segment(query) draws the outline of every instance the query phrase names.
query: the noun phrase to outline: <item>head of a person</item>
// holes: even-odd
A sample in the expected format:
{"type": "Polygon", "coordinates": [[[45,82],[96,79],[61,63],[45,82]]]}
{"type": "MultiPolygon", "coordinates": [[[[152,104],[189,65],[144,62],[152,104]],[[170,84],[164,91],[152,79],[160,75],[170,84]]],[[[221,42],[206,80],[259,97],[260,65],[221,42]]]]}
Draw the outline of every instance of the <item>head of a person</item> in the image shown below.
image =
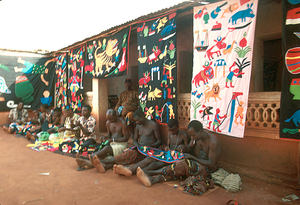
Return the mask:
{"type": "Polygon", "coordinates": [[[63,110],[65,117],[71,117],[73,113],[71,108],[68,104],[66,107],[65,105],[64,112],[63,110]]]}
{"type": "Polygon", "coordinates": [[[190,136],[192,140],[197,140],[201,138],[201,135],[204,130],[203,131],[203,127],[202,123],[197,120],[194,120],[190,122],[188,126],[188,130],[187,128],[188,133],[190,136]]]}
{"type": "Polygon", "coordinates": [[[113,123],[117,121],[117,114],[116,110],[112,109],[108,109],[106,115],[106,120],[110,122],[111,123],[113,123]]]}
{"type": "Polygon", "coordinates": [[[89,117],[91,113],[91,109],[92,110],[90,105],[83,105],[82,108],[82,116],[87,117],[89,117]]]}
{"type": "Polygon", "coordinates": [[[138,125],[144,124],[144,123],[146,120],[144,112],[140,109],[139,109],[135,111],[133,117],[133,118],[138,125]]]}
{"type": "Polygon", "coordinates": [[[24,105],[24,103],[23,102],[19,102],[17,106],[18,111],[19,110],[22,110],[24,105]]]}
{"type": "Polygon", "coordinates": [[[179,133],[179,127],[178,120],[176,119],[170,119],[167,125],[168,125],[168,131],[172,134],[170,135],[175,135],[179,133]]]}
{"type": "Polygon", "coordinates": [[[132,86],[132,82],[131,79],[129,79],[129,78],[125,80],[124,85],[126,90],[130,90],[132,86]]]}
{"type": "Polygon", "coordinates": [[[52,118],[53,121],[56,119],[61,117],[62,112],[61,108],[57,107],[55,109],[54,107],[52,118]]]}
{"type": "Polygon", "coordinates": [[[46,112],[49,107],[47,104],[42,104],[40,107],[40,111],[43,113],[44,112],[46,112]]]}

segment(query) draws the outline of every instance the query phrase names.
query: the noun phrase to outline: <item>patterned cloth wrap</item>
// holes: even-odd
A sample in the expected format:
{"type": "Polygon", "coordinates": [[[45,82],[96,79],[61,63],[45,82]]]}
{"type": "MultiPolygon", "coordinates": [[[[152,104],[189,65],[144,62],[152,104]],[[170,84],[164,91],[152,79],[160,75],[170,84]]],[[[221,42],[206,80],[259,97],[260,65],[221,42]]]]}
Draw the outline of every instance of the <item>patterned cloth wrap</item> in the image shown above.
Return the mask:
{"type": "Polygon", "coordinates": [[[173,150],[165,151],[161,149],[156,149],[151,147],[145,146],[139,146],[138,149],[139,152],[144,155],[166,163],[173,163],[178,161],[184,157],[184,154],[180,152],[173,150]]]}
{"type": "Polygon", "coordinates": [[[114,157],[115,159],[115,163],[119,165],[129,165],[140,161],[144,159],[146,156],[142,154],[138,151],[136,146],[133,146],[123,151],[123,153],[119,155],[114,157]]]}
{"type": "Polygon", "coordinates": [[[183,193],[187,193],[195,195],[200,195],[210,188],[213,188],[213,182],[209,179],[211,178],[210,173],[214,170],[212,169],[202,165],[196,161],[187,159],[184,159],[163,168],[162,170],[163,174],[157,176],[159,182],[178,180],[184,177],[188,178],[180,184],[184,189],[183,193]]]}

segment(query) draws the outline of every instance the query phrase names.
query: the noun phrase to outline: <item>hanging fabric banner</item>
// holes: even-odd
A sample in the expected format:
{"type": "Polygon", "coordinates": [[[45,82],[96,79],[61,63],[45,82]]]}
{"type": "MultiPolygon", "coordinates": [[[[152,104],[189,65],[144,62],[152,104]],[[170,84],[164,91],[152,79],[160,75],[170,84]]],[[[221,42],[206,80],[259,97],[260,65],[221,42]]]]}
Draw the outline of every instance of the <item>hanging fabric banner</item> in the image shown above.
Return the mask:
{"type": "Polygon", "coordinates": [[[176,58],[177,60],[176,49],[176,14],[175,12],[156,19],[144,22],[137,25],[138,47],[138,65],[139,87],[140,106],[148,119],[154,119],[158,122],[167,123],[170,119],[174,119],[176,118],[175,114],[177,109],[177,65],[176,58]]]}
{"type": "Polygon", "coordinates": [[[296,139],[300,140],[300,73],[300,0],[283,0],[282,3],[283,9],[282,42],[282,46],[285,63],[283,70],[282,77],[281,102],[280,111],[280,138],[296,139]]]}
{"type": "Polygon", "coordinates": [[[78,113],[81,112],[82,103],[83,99],[83,75],[85,50],[85,46],[80,46],[80,47],[70,50],[68,58],[68,93],[69,99],[68,101],[70,105],[74,112],[78,113]]]}
{"type": "Polygon", "coordinates": [[[128,61],[129,53],[129,47],[130,31],[131,27],[129,27],[111,36],[105,37],[90,41],[87,44],[87,48],[85,66],[85,72],[89,77],[94,78],[98,78],[102,79],[125,75],[127,74],[128,61]]]}
{"type": "Polygon", "coordinates": [[[27,53],[21,52],[4,52],[0,56],[0,111],[7,111],[11,109],[16,107],[19,102],[24,102],[24,108],[37,109],[42,104],[48,104],[49,106],[53,106],[54,87],[55,69],[55,58],[48,57],[38,54],[27,53]]]}
{"type": "Polygon", "coordinates": [[[66,53],[65,53],[56,57],[56,63],[55,67],[56,69],[55,73],[56,75],[55,92],[56,106],[61,108],[64,109],[67,104],[67,84],[68,86],[67,79],[67,57],[66,53]]]}
{"type": "Polygon", "coordinates": [[[196,119],[202,122],[204,128],[214,132],[225,134],[231,136],[242,138],[244,134],[251,71],[254,36],[257,12],[258,0],[242,0],[238,1],[234,0],[229,0],[203,6],[194,7],[194,62],[192,82],[190,120],[196,119]]]}

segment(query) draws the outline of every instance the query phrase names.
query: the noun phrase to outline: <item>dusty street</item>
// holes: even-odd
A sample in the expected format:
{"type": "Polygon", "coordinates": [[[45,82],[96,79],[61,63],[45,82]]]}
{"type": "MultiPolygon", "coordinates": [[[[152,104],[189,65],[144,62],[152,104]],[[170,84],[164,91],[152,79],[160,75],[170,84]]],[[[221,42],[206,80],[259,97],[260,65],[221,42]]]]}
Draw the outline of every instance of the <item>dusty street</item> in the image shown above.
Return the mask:
{"type": "Polygon", "coordinates": [[[207,195],[199,197],[192,196],[185,194],[178,188],[174,188],[172,183],[156,184],[149,188],[142,185],[136,176],[126,177],[119,176],[115,174],[110,170],[103,174],[98,173],[95,169],[84,171],[76,171],[76,163],[74,158],[53,153],[48,151],[36,152],[26,147],[29,142],[24,138],[20,138],[4,133],[1,128],[0,133],[0,205],[28,204],[42,204],[49,205],[58,204],[62,205],[67,204],[139,204],[147,205],[150,204],[160,204],[164,205],[169,204],[209,204],[225,205],[228,200],[236,198],[243,205],[260,204],[258,205],[269,204],[299,204],[300,200],[289,202],[283,202],[282,197],[293,194],[299,195],[299,191],[253,180],[246,177],[242,177],[242,190],[236,193],[231,193],[227,192],[222,188],[218,188],[207,195]],[[49,175],[40,175],[40,173],[49,173],[49,175]]]}

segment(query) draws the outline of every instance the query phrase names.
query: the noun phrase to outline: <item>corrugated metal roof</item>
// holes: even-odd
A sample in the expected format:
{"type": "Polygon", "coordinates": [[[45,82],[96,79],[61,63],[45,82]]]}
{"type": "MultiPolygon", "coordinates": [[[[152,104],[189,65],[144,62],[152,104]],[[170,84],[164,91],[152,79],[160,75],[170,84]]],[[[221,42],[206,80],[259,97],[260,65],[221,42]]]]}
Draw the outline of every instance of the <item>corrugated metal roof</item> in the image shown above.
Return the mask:
{"type": "MultiPolygon", "coordinates": [[[[96,38],[108,36],[119,31],[120,30],[129,26],[133,26],[137,24],[139,22],[147,20],[151,18],[155,18],[165,14],[173,11],[186,10],[187,8],[191,8],[195,6],[201,5],[201,1],[191,1],[193,0],[189,1],[186,1],[170,7],[168,8],[162,9],[137,18],[119,25],[113,27],[93,36],[86,38],[81,41],[75,42],[75,43],[58,50],[59,51],[53,52],[51,52],[55,55],[58,53],[65,52],[70,49],[78,46],[96,38]]],[[[213,2],[221,1],[219,0],[206,0],[206,2],[215,3],[213,2]]]]}

